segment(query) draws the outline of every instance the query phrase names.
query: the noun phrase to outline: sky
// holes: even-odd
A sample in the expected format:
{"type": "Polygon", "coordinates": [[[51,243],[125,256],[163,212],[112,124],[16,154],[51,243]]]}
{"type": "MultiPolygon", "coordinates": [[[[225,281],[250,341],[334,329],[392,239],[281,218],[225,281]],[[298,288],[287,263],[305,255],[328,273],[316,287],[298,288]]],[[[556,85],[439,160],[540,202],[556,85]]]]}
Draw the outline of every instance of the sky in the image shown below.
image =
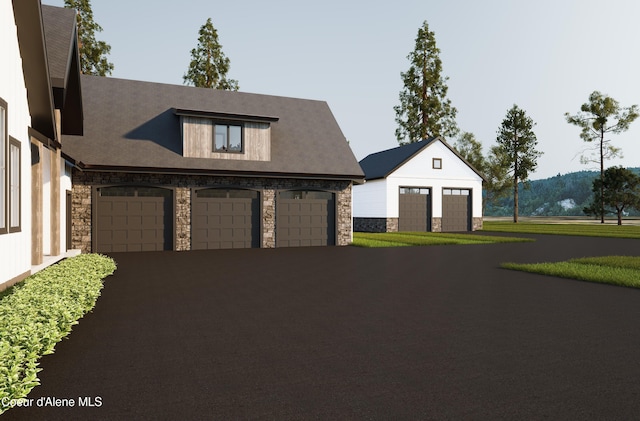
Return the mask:
{"type": "MultiPolygon", "coordinates": [[[[590,145],[579,139],[580,129],[565,122],[564,113],[576,114],[592,92],[597,90],[618,100],[623,108],[640,103],[640,24],[640,3],[636,0],[534,0],[444,0],[340,0],[309,1],[293,0],[242,0],[228,1],[202,0],[158,1],[91,0],[95,20],[104,29],[95,37],[112,45],[108,59],[115,67],[112,77],[181,85],[190,61],[190,51],[197,46],[198,31],[210,16],[231,65],[228,77],[239,81],[240,91],[327,101],[358,161],[372,153],[398,146],[394,107],[399,104],[399,94],[403,87],[400,73],[409,70],[408,54],[414,49],[417,32],[425,20],[435,35],[449,89],[448,96],[456,110],[459,129],[473,133],[487,151],[496,141],[496,133],[508,110],[516,103],[534,120],[540,156],[536,171],[528,178],[535,180],[575,171],[599,169],[597,164],[580,164],[580,153],[590,145]]],[[[623,150],[624,158],[608,160],[604,166],[640,167],[640,118],[625,133],[611,136],[612,144],[623,150]]],[[[64,6],[64,0],[42,0],[43,4],[64,6]]],[[[456,139],[445,139],[453,145],[456,139]]]]}

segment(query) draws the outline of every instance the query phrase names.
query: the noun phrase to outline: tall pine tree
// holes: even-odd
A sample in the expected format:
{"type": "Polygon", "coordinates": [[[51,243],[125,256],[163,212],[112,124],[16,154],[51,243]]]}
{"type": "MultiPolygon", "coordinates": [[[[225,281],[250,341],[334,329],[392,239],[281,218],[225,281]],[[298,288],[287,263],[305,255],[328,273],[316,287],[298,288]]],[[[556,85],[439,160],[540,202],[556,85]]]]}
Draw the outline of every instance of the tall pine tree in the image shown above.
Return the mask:
{"type": "Polygon", "coordinates": [[[230,60],[223,54],[221,44],[219,43],[217,31],[213,25],[210,17],[207,21],[200,29],[197,47],[191,50],[191,61],[187,72],[183,77],[185,84],[190,84],[199,87],[237,91],[239,88],[237,80],[229,79],[226,77],[230,67],[230,60]]]}
{"type": "Polygon", "coordinates": [[[394,107],[398,127],[395,133],[399,144],[415,143],[431,136],[453,137],[459,132],[455,119],[457,111],[447,96],[448,88],[446,84],[448,77],[442,76],[442,63],[439,56],[440,52],[436,45],[434,32],[430,31],[426,20],[418,32],[414,51],[408,55],[411,65],[408,71],[400,74],[405,86],[399,95],[400,105],[394,107]]]}
{"type": "Polygon", "coordinates": [[[77,25],[81,72],[85,74],[103,76],[110,75],[114,69],[114,65],[108,61],[106,57],[111,51],[111,46],[105,42],[96,40],[95,33],[103,30],[101,26],[94,21],[90,0],[64,0],[65,7],[77,10],[77,25]]]}
{"type": "MultiPolygon", "coordinates": [[[[610,144],[611,140],[606,138],[610,133],[619,134],[629,129],[630,125],[639,115],[638,105],[625,108],[621,108],[618,101],[595,90],[589,97],[589,102],[582,105],[581,112],[575,115],[565,114],[566,121],[581,128],[580,137],[586,142],[596,142],[594,157],[588,157],[584,155],[580,158],[582,163],[600,163],[600,181],[605,176],[604,161],[621,155],[620,149],[610,144]]],[[[601,190],[596,198],[599,202],[599,215],[602,223],[604,223],[605,206],[604,197],[604,184],[602,180],[599,184],[601,190]]]]}
{"type": "Polygon", "coordinates": [[[518,183],[521,181],[527,184],[529,173],[535,171],[537,164],[537,159],[543,153],[536,150],[537,140],[536,136],[533,131],[533,127],[535,124],[531,118],[526,115],[525,111],[514,105],[508,112],[497,133],[497,147],[491,151],[496,154],[503,168],[507,169],[512,178],[514,200],[513,219],[514,223],[518,223],[518,183]]]}

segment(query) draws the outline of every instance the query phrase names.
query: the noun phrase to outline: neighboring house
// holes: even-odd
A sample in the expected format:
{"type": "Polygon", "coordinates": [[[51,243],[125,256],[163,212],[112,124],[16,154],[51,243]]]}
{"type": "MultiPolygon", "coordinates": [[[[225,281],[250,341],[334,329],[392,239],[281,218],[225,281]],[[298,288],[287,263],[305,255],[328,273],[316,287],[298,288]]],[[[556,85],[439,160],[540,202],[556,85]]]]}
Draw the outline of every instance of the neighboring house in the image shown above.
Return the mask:
{"type": "Polygon", "coordinates": [[[310,245],[347,245],[352,239],[352,185],[363,178],[362,171],[326,102],[91,76],[81,76],[85,120],[83,136],[63,136],[63,151],[76,160],[73,175],[73,247],[95,252],[303,246],[310,245]]]}
{"type": "Polygon", "coordinates": [[[60,134],[82,133],[82,110],[79,105],[80,95],[78,57],[74,12],[69,10],[60,13],[49,7],[40,7],[40,0],[1,0],[0,5],[0,109],[0,289],[6,288],[66,254],[66,207],[62,205],[71,186],[70,171],[61,153],[60,134]],[[50,11],[57,14],[55,35],[44,29],[50,11]],[[49,44],[58,44],[53,51],[46,52],[49,44]]]}
{"type": "Polygon", "coordinates": [[[369,232],[423,231],[470,231],[482,228],[482,188],[483,176],[467,162],[449,145],[441,137],[433,137],[422,141],[372,154],[363,159],[360,164],[365,173],[365,183],[354,187],[354,230],[369,232]]]}

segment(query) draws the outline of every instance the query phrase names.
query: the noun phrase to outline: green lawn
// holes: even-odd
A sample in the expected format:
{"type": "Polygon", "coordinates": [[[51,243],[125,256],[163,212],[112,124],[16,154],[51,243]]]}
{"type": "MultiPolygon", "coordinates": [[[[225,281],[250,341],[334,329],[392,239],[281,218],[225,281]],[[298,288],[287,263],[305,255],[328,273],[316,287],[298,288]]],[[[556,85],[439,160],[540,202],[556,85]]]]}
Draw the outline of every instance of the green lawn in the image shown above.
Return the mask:
{"type": "Polygon", "coordinates": [[[604,257],[595,257],[572,259],[568,261],[551,263],[522,264],[514,263],[505,263],[501,265],[503,268],[579,280],[631,287],[640,288],[640,257],[628,256],[606,256],[604,257]]]}
{"type": "Polygon", "coordinates": [[[500,221],[485,221],[483,224],[483,232],[502,232],[519,233],[544,234],[587,236],[640,239],[640,226],[634,225],[597,224],[589,223],[556,224],[529,222],[520,222],[516,224],[512,222],[500,221]]]}
{"type": "Polygon", "coordinates": [[[389,247],[412,246],[440,245],[459,244],[483,244],[513,242],[525,242],[534,240],[523,238],[493,236],[470,234],[437,233],[427,232],[411,232],[389,233],[370,233],[354,232],[354,236],[352,245],[363,247],[389,247]]]}

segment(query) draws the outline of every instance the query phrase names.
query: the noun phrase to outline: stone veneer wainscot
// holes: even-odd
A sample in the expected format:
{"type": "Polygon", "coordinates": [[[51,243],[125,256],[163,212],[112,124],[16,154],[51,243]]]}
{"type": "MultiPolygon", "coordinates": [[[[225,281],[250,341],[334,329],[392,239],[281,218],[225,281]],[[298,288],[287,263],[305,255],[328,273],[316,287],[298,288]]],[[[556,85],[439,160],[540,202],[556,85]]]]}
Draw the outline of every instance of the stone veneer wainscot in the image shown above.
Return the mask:
{"type": "Polygon", "coordinates": [[[193,188],[222,187],[255,189],[261,191],[262,209],[262,248],[274,248],[276,243],[275,234],[275,197],[277,191],[295,189],[325,190],[335,192],[337,201],[336,224],[337,232],[336,245],[348,245],[352,240],[352,216],[351,212],[352,190],[352,182],[346,181],[234,177],[227,177],[200,175],[183,175],[81,171],[74,168],[73,177],[72,202],[72,248],[81,249],[83,253],[92,252],[92,188],[111,185],[149,185],[173,189],[175,193],[175,250],[191,250],[191,196],[193,188]]]}

